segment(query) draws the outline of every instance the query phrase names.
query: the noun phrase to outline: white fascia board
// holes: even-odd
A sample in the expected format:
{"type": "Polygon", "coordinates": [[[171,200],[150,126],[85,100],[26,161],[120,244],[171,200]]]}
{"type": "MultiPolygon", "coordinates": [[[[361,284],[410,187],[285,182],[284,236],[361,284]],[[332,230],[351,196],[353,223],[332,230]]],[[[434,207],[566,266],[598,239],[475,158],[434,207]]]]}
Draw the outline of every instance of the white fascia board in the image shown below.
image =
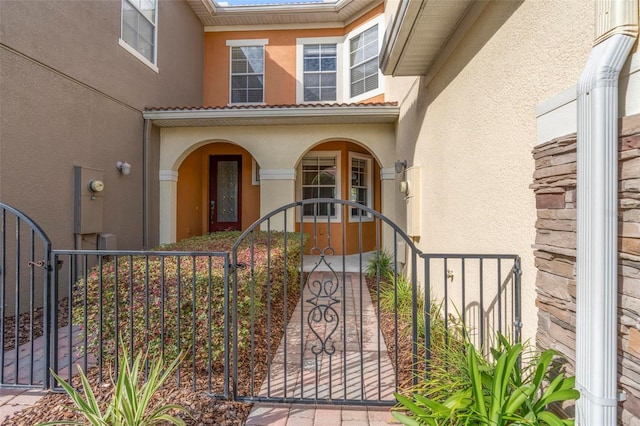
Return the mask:
{"type": "Polygon", "coordinates": [[[323,22],[313,23],[307,23],[275,24],[253,25],[236,25],[214,26],[204,26],[204,32],[226,32],[255,31],[264,31],[287,30],[319,29],[338,28],[344,28],[344,23],[336,21],[337,22],[321,23],[323,22]]]}
{"type": "Polygon", "coordinates": [[[306,117],[359,116],[399,117],[400,108],[396,106],[380,106],[364,107],[360,106],[355,108],[335,107],[303,108],[245,109],[213,110],[208,110],[162,111],[150,111],[144,112],[143,117],[146,119],[156,120],[179,119],[201,119],[224,118],[261,118],[306,117]]]}

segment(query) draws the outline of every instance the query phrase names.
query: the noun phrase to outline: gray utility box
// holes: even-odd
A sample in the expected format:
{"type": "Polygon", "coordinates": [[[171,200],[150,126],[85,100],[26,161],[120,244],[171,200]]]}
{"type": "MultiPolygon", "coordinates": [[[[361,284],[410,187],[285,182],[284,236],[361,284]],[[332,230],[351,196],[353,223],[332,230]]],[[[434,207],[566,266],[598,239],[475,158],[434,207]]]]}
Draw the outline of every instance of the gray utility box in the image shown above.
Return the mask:
{"type": "Polygon", "coordinates": [[[95,234],[102,233],[103,227],[103,206],[104,174],[103,170],[94,169],[78,166],[74,166],[74,234],[95,234]]]}

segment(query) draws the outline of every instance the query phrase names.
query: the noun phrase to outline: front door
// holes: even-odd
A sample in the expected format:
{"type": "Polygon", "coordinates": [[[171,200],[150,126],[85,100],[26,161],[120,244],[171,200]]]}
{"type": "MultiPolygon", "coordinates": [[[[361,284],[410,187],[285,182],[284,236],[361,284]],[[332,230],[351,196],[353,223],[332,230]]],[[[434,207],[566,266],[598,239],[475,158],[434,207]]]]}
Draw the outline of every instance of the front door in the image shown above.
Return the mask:
{"type": "Polygon", "coordinates": [[[242,155],[214,155],[210,157],[210,193],[209,232],[228,230],[241,230],[241,192],[242,184],[241,180],[242,162],[242,155]]]}

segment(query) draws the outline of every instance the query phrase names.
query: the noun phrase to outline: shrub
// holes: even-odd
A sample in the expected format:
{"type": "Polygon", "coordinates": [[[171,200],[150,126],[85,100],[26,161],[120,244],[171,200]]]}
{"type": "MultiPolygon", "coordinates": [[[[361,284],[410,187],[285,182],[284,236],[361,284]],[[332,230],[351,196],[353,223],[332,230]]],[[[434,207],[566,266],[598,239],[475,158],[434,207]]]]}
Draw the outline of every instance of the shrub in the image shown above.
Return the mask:
{"type": "MultiPolygon", "coordinates": [[[[222,259],[203,256],[144,257],[124,256],[94,268],[88,273],[86,283],[83,278],[77,283],[74,294],[75,305],[73,315],[73,323],[83,325],[86,319],[91,351],[106,360],[113,360],[115,353],[115,336],[119,334],[132,348],[144,350],[154,357],[174,358],[185,349],[185,361],[197,363],[194,367],[205,370],[211,354],[211,362],[221,359],[224,351],[223,336],[225,322],[224,309],[224,273],[222,259]]],[[[288,262],[287,269],[288,286],[297,286],[299,282],[297,278],[301,239],[295,234],[287,234],[287,247],[284,246],[284,234],[275,232],[255,232],[252,236],[253,248],[246,241],[238,250],[238,262],[248,266],[238,269],[238,340],[240,348],[245,346],[253,322],[260,325],[260,315],[265,315],[264,305],[268,294],[273,299],[281,294],[284,274],[284,254],[286,249],[288,262]],[[267,282],[267,261],[270,267],[269,282],[267,282]]],[[[239,236],[239,232],[223,232],[192,238],[173,244],[160,247],[159,251],[196,251],[201,252],[228,251],[239,236]]]]}
{"type": "MultiPolygon", "coordinates": [[[[498,347],[492,348],[493,362],[485,360],[470,342],[466,342],[466,368],[462,368],[460,378],[466,379],[455,389],[439,387],[427,396],[419,392],[414,392],[411,398],[396,393],[400,405],[409,411],[409,415],[398,412],[391,413],[397,420],[406,425],[455,425],[464,424],[497,426],[515,424],[540,425],[573,425],[573,420],[562,420],[547,409],[548,405],[555,402],[574,400],[580,397],[578,391],[574,389],[575,378],[556,372],[551,366],[553,358],[558,354],[551,349],[529,359],[525,367],[521,369],[519,365],[524,349],[522,344],[510,344],[506,338],[498,334],[498,347]]],[[[420,389],[429,388],[429,380],[419,385],[420,389]]]]}

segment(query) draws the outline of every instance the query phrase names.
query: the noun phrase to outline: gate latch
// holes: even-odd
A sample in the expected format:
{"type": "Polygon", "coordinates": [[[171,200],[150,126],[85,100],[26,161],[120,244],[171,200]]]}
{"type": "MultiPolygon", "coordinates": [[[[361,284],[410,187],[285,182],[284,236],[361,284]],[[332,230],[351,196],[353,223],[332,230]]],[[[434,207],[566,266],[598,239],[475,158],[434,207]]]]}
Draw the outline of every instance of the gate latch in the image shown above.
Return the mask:
{"type": "Polygon", "coordinates": [[[28,263],[28,267],[35,267],[33,266],[41,267],[41,268],[45,266],[46,262],[42,260],[38,260],[40,261],[29,261],[28,263]]]}

